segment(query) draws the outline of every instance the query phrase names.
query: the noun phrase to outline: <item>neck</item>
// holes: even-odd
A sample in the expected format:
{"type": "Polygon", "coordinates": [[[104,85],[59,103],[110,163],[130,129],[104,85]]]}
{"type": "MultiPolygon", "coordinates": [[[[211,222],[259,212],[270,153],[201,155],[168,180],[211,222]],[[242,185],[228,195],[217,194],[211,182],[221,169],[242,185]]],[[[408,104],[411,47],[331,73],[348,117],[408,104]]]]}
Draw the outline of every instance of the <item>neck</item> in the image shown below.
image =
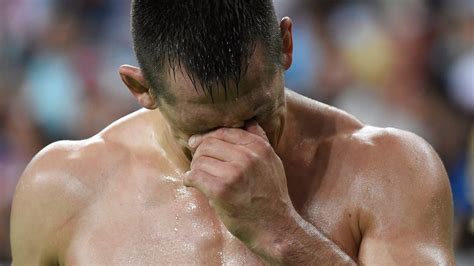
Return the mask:
{"type": "Polygon", "coordinates": [[[168,143],[170,146],[171,150],[181,161],[186,163],[188,165],[190,164],[192,157],[192,153],[189,147],[188,143],[188,139],[187,137],[183,137],[178,134],[176,130],[174,130],[167,122],[167,128],[165,133],[166,139],[165,139],[168,143]]]}
{"type": "Polygon", "coordinates": [[[184,173],[190,169],[191,155],[190,149],[188,147],[187,143],[187,139],[180,137],[177,133],[163,116],[159,110],[155,110],[154,113],[155,113],[154,117],[158,119],[154,121],[155,126],[155,131],[159,137],[158,139],[160,148],[164,151],[168,160],[172,164],[176,167],[178,173],[184,173]]]}

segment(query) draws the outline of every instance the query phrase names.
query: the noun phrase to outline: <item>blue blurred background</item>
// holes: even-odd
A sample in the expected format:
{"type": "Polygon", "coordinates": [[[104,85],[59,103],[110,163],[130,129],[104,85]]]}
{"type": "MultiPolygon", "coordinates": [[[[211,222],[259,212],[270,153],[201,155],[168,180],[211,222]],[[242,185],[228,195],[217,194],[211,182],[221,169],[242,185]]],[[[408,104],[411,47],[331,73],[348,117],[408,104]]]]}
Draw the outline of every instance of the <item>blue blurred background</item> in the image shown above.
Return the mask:
{"type": "MultiPolygon", "coordinates": [[[[372,1],[312,0],[275,0],[279,17],[288,15],[294,19],[295,64],[287,74],[287,86],[305,95],[348,111],[368,124],[395,127],[415,132],[430,142],[443,159],[451,180],[455,205],[455,242],[460,265],[474,262],[474,217],[473,213],[474,185],[474,0],[376,0],[372,1]]],[[[0,0],[0,261],[9,262],[9,217],[11,201],[18,178],[34,154],[47,144],[60,139],[80,139],[90,137],[116,119],[138,108],[118,77],[117,70],[122,63],[136,64],[132,49],[129,22],[129,0],[0,0]]]]}

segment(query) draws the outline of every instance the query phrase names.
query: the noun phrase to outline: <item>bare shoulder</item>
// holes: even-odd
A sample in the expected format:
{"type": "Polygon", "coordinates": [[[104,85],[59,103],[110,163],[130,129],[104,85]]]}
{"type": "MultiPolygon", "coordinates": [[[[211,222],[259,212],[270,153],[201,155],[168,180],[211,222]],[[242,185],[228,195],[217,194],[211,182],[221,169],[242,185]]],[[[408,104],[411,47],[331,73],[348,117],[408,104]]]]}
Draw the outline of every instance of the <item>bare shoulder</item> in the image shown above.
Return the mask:
{"type": "Polygon", "coordinates": [[[62,231],[67,229],[69,224],[73,222],[94,200],[100,193],[101,189],[117,169],[117,165],[124,165],[130,156],[130,148],[119,139],[128,129],[133,118],[125,118],[116,122],[97,135],[89,139],[78,141],[61,141],[51,144],[38,153],[27,166],[17,186],[12,207],[11,228],[11,237],[13,258],[16,264],[48,264],[55,263],[55,254],[60,247],[64,235],[62,231]]]}
{"type": "MultiPolygon", "coordinates": [[[[349,142],[349,146],[355,156],[356,162],[361,165],[365,165],[377,174],[373,175],[364,175],[370,178],[383,179],[392,176],[397,176],[397,180],[409,182],[411,185],[422,184],[428,189],[427,185],[438,186],[447,184],[448,180],[443,164],[434,149],[422,138],[410,132],[392,128],[380,128],[369,126],[365,126],[344,136],[345,141],[349,142]]],[[[359,169],[363,171],[367,169],[359,169]]]]}
{"type": "Polygon", "coordinates": [[[363,236],[360,252],[360,259],[368,264],[382,258],[401,263],[401,257],[406,262],[427,263],[452,262],[453,258],[452,235],[452,223],[453,215],[450,185],[444,166],[434,149],[422,138],[412,133],[396,129],[365,126],[359,130],[347,135],[343,142],[348,143],[348,153],[354,165],[352,195],[359,207],[359,227],[363,236]]]}
{"type": "Polygon", "coordinates": [[[16,191],[17,196],[23,194],[30,196],[34,192],[41,192],[45,194],[38,198],[47,200],[51,197],[57,200],[61,197],[66,197],[69,202],[87,195],[100,188],[100,182],[110,176],[110,171],[114,171],[120,164],[126,161],[133,149],[134,142],[139,138],[130,138],[130,128],[134,130],[141,130],[131,125],[135,119],[131,116],[127,116],[113,123],[101,132],[94,136],[88,139],[76,141],[60,141],[50,144],[42,150],[34,157],[25,170],[21,178],[16,191]]]}
{"type": "Polygon", "coordinates": [[[86,163],[82,163],[82,159],[87,157],[84,151],[89,141],[78,141],[80,142],[63,141],[51,144],[36,155],[24,172],[17,186],[13,202],[11,221],[11,233],[12,253],[15,264],[36,264],[40,265],[55,264],[55,252],[58,248],[60,231],[75,215],[90,202],[94,194],[94,189],[91,183],[86,181],[81,172],[86,163]]]}
{"type": "MultiPolygon", "coordinates": [[[[316,140],[315,143],[321,143],[320,150],[324,150],[323,156],[329,156],[330,166],[337,170],[345,169],[351,173],[348,181],[375,183],[382,182],[396,182],[400,186],[408,186],[413,189],[415,185],[423,187],[425,191],[440,189],[449,190],[449,184],[444,167],[439,157],[432,147],[422,138],[410,132],[392,128],[382,128],[365,125],[353,116],[339,109],[304,97],[292,92],[288,92],[288,96],[291,100],[291,109],[304,122],[297,126],[302,128],[305,133],[304,137],[311,138],[315,136],[322,136],[322,141],[316,140]]],[[[395,191],[394,185],[386,188],[395,191]]]]}
{"type": "Polygon", "coordinates": [[[436,152],[424,139],[410,132],[391,128],[379,128],[365,125],[363,128],[342,136],[341,144],[345,147],[347,156],[357,177],[356,182],[365,182],[364,190],[377,189],[385,192],[379,195],[384,198],[401,196],[400,200],[408,199],[411,195],[417,197],[410,200],[415,203],[424,200],[428,200],[434,195],[438,196],[443,195],[445,199],[450,197],[449,181],[443,164],[436,152]]]}
{"type": "MultiPolygon", "coordinates": [[[[379,128],[365,125],[349,114],[336,108],[311,100],[289,92],[288,97],[290,101],[288,109],[298,118],[292,121],[302,121],[296,127],[301,129],[300,137],[313,140],[311,144],[315,143],[313,150],[309,144],[307,153],[317,167],[315,178],[319,187],[315,191],[319,194],[312,206],[317,214],[327,216],[334,210],[327,210],[327,214],[319,212],[321,200],[326,194],[334,193],[334,199],[351,212],[348,219],[352,233],[358,245],[358,259],[361,264],[390,265],[410,265],[453,264],[454,260],[452,235],[453,221],[453,211],[450,184],[442,162],[432,147],[419,136],[405,131],[391,128],[379,128]]],[[[295,154],[302,153],[300,148],[295,154]]]]}
{"type": "MultiPolygon", "coordinates": [[[[61,141],[50,144],[42,150],[34,157],[25,170],[18,184],[16,194],[23,192],[31,193],[37,191],[56,189],[54,192],[58,192],[63,191],[60,195],[67,192],[68,195],[72,195],[94,188],[86,178],[90,173],[95,171],[102,160],[96,156],[101,155],[108,149],[107,144],[102,138],[96,136],[86,140],[76,141],[61,141]],[[77,193],[70,194],[72,191],[77,193]]],[[[45,193],[45,196],[57,197],[57,194],[45,193]]]]}

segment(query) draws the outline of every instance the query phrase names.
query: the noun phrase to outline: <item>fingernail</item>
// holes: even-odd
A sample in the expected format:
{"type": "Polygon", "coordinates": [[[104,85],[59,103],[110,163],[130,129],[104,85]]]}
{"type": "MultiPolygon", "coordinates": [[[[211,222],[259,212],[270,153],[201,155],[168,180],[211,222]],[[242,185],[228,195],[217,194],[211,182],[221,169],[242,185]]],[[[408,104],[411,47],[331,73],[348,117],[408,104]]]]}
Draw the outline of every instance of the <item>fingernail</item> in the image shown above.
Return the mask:
{"type": "Polygon", "coordinates": [[[188,141],[188,143],[191,148],[195,148],[195,146],[197,142],[197,138],[196,136],[192,136],[188,141]]]}
{"type": "Polygon", "coordinates": [[[190,173],[190,171],[187,171],[183,176],[183,185],[187,187],[189,187],[188,181],[189,183],[188,177],[190,173]]]}

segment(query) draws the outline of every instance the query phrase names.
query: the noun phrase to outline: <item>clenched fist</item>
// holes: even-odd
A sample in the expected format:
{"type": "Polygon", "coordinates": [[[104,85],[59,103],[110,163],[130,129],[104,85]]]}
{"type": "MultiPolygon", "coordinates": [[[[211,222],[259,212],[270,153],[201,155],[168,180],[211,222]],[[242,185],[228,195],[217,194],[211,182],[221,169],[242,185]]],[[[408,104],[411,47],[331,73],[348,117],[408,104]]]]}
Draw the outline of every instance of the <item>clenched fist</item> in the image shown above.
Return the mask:
{"type": "Polygon", "coordinates": [[[293,208],[288,193],[284,168],[282,163],[270,144],[264,131],[255,121],[247,123],[244,129],[222,128],[204,135],[196,135],[190,139],[189,144],[195,151],[191,165],[191,170],[185,174],[184,181],[186,186],[195,187],[207,196],[211,205],[229,231],[249,246],[264,244],[265,236],[272,228],[285,226],[285,221],[292,212],[293,208]]]}

